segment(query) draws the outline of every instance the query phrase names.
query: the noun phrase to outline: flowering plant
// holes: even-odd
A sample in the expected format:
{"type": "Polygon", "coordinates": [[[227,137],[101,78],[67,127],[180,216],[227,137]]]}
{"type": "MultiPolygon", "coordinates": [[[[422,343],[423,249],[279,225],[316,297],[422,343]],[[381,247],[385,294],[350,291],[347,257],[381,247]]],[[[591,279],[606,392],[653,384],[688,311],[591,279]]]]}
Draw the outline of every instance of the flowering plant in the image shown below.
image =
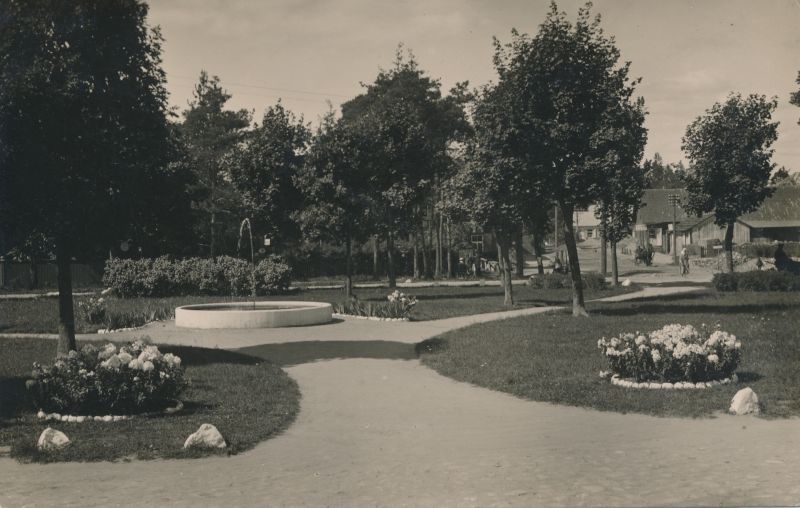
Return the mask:
{"type": "Polygon", "coordinates": [[[647,334],[637,333],[624,333],[609,339],[603,337],[597,342],[598,347],[608,359],[612,372],[623,378],[632,378],[638,381],[657,381],[666,382],[689,381],[693,382],[717,380],[732,376],[741,359],[741,342],[733,335],[718,329],[709,330],[703,325],[699,331],[691,325],[670,324],[647,334]]]}
{"type": "Polygon", "coordinates": [[[404,294],[398,290],[395,290],[387,296],[387,299],[397,310],[396,314],[401,317],[408,318],[413,308],[417,303],[417,299],[413,296],[404,294]]]}
{"type": "Polygon", "coordinates": [[[135,413],[158,409],[163,405],[164,399],[175,399],[186,386],[181,358],[171,353],[163,354],[156,347],[139,339],[119,348],[110,342],[100,349],[90,344],[76,351],[58,357],[52,366],[44,366],[34,362],[32,377],[26,384],[34,403],[39,409],[77,414],[135,413]]]}
{"type": "Polygon", "coordinates": [[[104,322],[107,314],[107,310],[105,301],[102,297],[98,298],[90,297],[91,298],[80,300],[78,303],[79,316],[88,323],[93,324],[99,324],[104,322]]]}
{"type": "Polygon", "coordinates": [[[406,320],[410,319],[410,315],[413,308],[417,303],[417,299],[415,297],[401,293],[398,289],[387,295],[387,302],[363,302],[354,297],[348,301],[334,304],[334,312],[345,315],[349,315],[382,319],[397,319],[406,320]]]}

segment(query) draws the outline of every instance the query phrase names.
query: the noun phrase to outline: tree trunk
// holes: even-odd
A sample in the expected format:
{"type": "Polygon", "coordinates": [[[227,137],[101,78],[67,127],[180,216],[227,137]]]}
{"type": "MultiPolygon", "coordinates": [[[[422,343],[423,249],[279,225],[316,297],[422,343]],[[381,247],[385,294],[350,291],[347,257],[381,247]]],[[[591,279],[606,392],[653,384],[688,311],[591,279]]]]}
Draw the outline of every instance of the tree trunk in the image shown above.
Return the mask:
{"type": "Polygon", "coordinates": [[[523,233],[521,229],[516,235],[515,244],[515,253],[516,271],[515,275],[520,278],[524,278],[524,260],[523,237],[523,233]]]}
{"type": "Polygon", "coordinates": [[[378,236],[373,234],[372,238],[373,260],[373,273],[372,275],[374,280],[377,280],[379,278],[378,269],[379,264],[378,241],[378,236]]]}
{"type": "Polygon", "coordinates": [[[346,252],[346,273],[345,290],[346,298],[349,299],[352,297],[353,293],[352,270],[352,241],[350,236],[348,232],[345,240],[346,252]]]}
{"type": "Polygon", "coordinates": [[[603,277],[605,277],[607,273],[607,259],[608,243],[604,235],[601,238],[600,266],[600,272],[603,277]]]}
{"type": "Polygon", "coordinates": [[[38,278],[38,259],[33,255],[30,256],[29,271],[29,289],[35,289],[39,287],[38,278]]]}
{"type": "Polygon", "coordinates": [[[564,241],[567,251],[573,289],[573,316],[588,316],[585,306],[583,291],[583,287],[577,249],[572,221],[568,219],[573,216],[573,208],[562,203],[560,206],[564,219],[564,241]]]}
{"type": "Polygon", "coordinates": [[[211,213],[210,232],[210,256],[212,260],[215,255],[215,232],[216,228],[215,225],[216,213],[212,211],[211,213]]]}
{"type": "Polygon", "coordinates": [[[422,252],[422,272],[423,278],[427,279],[430,278],[431,272],[429,264],[429,250],[430,242],[426,240],[425,222],[423,218],[420,222],[420,229],[422,252]]]}
{"type": "Polygon", "coordinates": [[[500,268],[501,282],[504,289],[504,305],[509,306],[514,306],[513,296],[512,273],[512,268],[510,260],[510,254],[511,240],[508,238],[502,238],[498,235],[496,235],[498,250],[498,255],[500,268]]]}
{"type": "Polygon", "coordinates": [[[389,288],[392,289],[396,288],[396,278],[394,262],[394,243],[393,232],[389,231],[387,234],[387,268],[388,274],[389,288]]]}
{"type": "Polygon", "coordinates": [[[449,219],[445,226],[446,240],[446,250],[447,254],[446,258],[446,262],[447,278],[454,278],[452,256],[452,248],[450,230],[449,219]]]}
{"type": "Polygon", "coordinates": [[[618,263],[617,254],[617,246],[616,242],[610,242],[611,252],[611,259],[612,281],[612,286],[616,287],[619,283],[618,263]]]}
{"type": "Polygon", "coordinates": [[[542,246],[540,242],[540,237],[536,235],[532,235],[532,246],[537,262],[537,273],[540,275],[544,275],[543,258],[542,246]]]}
{"type": "Polygon", "coordinates": [[[734,232],[735,223],[730,221],[727,225],[724,242],[725,260],[725,268],[728,273],[734,273],[733,257],[732,253],[734,232]]]}
{"type": "Polygon", "coordinates": [[[419,245],[418,232],[414,231],[412,234],[413,238],[413,275],[414,279],[420,279],[419,262],[419,245]]]}
{"type": "Polygon", "coordinates": [[[71,268],[71,258],[69,250],[64,239],[58,239],[56,248],[57,278],[59,294],[58,299],[59,314],[57,354],[66,354],[71,350],[76,350],[73,299],[72,291],[71,268]]]}
{"type": "Polygon", "coordinates": [[[438,214],[438,219],[436,237],[436,242],[435,271],[434,276],[436,279],[441,278],[443,270],[443,261],[442,257],[443,253],[442,241],[443,231],[443,221],[441,213],[438,214]]]}

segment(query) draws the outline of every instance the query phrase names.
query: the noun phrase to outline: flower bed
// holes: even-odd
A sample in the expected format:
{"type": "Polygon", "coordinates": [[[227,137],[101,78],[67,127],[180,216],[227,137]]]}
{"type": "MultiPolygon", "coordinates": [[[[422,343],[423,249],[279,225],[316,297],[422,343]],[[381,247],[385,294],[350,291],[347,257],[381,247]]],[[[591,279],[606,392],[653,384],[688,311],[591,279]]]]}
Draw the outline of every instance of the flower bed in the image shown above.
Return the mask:
{"type": "Polygon", "coordinates": [[[25,384],[33,401],[39,411],[69,415],[134,414],[162,410],[167,402],[174,402],[185,387],[184,372],[180,358],[170,353],[162,354],[157,347],[138,340],[117,349],[111,342],[101,349],[88,344],[79,351],[70,351],[68,355],[60,356],[51,367],[34,363],[32,378],[25,384]]]}
{"type": "Polygon", "coordinates": [[[362,302],[354,297],[350,301],[333,304],[334,315],[339,315],[378,320],[409,320],[412,309],[417,303],[417,299],[414,297],[396,290],[387,296],[387,302],[362,302]]]}
{"type": "Polygon", "coordinates": [[[734,336],[718,329],[709,332],[704,326],[699,330],[690,325],[671,324],[647,334],[635,333],[624,333],[610,339],[603,338],[598,341],[598,347],[608,359],[611,371],[618,378],[635,383],[651,382],[664,383],[705,383],[731,378],[741,359],[741,342],[734,336]]]}

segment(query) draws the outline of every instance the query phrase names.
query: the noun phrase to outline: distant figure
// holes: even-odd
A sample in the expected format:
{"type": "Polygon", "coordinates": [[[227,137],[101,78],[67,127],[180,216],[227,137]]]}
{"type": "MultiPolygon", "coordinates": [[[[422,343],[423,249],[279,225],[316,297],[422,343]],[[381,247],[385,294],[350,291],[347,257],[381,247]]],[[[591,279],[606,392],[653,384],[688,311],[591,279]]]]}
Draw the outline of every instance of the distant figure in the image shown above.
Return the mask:
{"type": "Polygon", "coordinates": [[[762,259],[759,255],[757,258],[757,260],[755,264],[757,269],[757,270],[761,271],[763,268],[764,264],[762,259]]]}
{"type": "Polygon", "coordinates": [[[681,275],[683,276],[689,274],[689,256],[688,251],[684,245],[680,252],[680,259],[681,275]]]}
{"type": "Polygon", "coordinates": [[[777,270],[780,271],[784,271],[788,270],[791,260],[785,252],[784,248],[782,243],[778,244],[774,255],[775,261],[774,263],[777,270]]]}

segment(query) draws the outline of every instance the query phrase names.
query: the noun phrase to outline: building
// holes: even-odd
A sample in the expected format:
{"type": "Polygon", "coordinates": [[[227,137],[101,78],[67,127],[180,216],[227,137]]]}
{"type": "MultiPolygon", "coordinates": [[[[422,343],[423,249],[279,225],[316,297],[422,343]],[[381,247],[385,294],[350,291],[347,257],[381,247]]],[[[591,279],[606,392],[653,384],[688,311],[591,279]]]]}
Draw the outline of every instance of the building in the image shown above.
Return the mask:
{"type": "Polygon", "coordinates": [[[644,192],[634,228],[633,236],[636,243],[640,245],[650,244],[658,251],[665,253],[670,253],[672,248],[672,230],[673,220],[678,224],[683,223],[691,218],[681,205],[686,199],[686,189],[648,189],[644,192]],[[674,207],[670,200],[670,196],[676,196],[676,203],[674,207]]]}

